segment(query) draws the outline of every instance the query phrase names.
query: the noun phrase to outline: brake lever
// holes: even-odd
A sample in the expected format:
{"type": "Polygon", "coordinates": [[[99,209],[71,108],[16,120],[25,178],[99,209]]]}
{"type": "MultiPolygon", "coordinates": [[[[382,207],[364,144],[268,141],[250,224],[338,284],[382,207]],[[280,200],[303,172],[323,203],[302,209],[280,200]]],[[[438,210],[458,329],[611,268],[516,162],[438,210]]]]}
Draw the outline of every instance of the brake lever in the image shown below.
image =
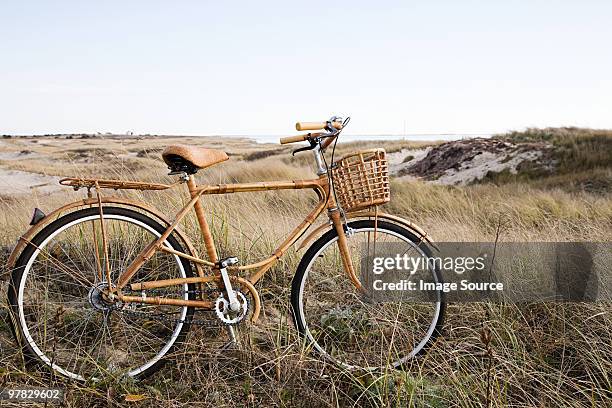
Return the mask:
{"type": "Polygon", "coordinates": [[[318,144],[318,138],[314,138],[316,139],[306,139],[309,141],[310,145],[310,146],[297,149],[292,152],[292,156],[295,156],[295,154],[304,151],[313,150],[318,144]]]}

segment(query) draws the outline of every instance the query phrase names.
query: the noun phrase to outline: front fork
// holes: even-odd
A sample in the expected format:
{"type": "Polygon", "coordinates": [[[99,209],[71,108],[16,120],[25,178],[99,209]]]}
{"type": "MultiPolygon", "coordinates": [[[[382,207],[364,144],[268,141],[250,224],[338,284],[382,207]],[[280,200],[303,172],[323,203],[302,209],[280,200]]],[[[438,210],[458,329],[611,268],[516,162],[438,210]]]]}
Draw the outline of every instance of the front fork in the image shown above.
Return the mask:
{"type": "Polygon", "coordinates": [[[362,286],[360,281],[357,276],[352,261],[350,250],[348,246],[348,242],[347,237],[338,207],[328,208],[328,215],[338,235],[338,241],[337,241],[341,256],[344,269],[351,281],[357,289],[361,290],[362,286]]]}

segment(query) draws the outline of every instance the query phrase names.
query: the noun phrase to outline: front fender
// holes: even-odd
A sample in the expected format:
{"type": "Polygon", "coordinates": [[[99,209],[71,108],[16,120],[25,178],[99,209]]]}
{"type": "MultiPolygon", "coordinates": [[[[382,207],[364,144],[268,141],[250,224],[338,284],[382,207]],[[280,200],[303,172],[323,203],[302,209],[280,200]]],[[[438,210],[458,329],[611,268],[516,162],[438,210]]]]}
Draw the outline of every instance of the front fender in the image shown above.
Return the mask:
{"type": "MultiPolygon", "coordinates": [[[[13,269],[19,255],[34,235],[47,225],[58,218],[65,213],[80,207],[91,206],[98,206],[98,198],[88,198],[67,204],[51,212],[30,228],[19,238],[17,243],[10,255],[7,264],[9,270],[13,269]]],[[[160,211],[153,207],[136,201],[115,197],[101,197],[102,204],[115,204],[139,209],[150,215],[154,216],[168,227],[171,223],[160,211]]],[[[199,257],[190,239],[177,227],[174,231],[184,243],[191,256],[199,257]]],[[[196,264],[197,271],[199,276],[205,276],[201,266],[196,264]]]]}
{"type": "MultiPolygon", "coordinates": [[[[428,243],[437,250],[439,250],[429,235],[420,227],[410,221],[397,216],[386,213],[373,211],[358,211],[360,212],[348,213],[345,217],[349,219],[378,218],[399,224],[414,233],[422,240],[428,243]]],[[[332,227],[329,222],[318,227],[307,235],[302,241],[298,247],[297,250],[304,248],[318,236],[322,234],[328,228],[332,227]]]]}

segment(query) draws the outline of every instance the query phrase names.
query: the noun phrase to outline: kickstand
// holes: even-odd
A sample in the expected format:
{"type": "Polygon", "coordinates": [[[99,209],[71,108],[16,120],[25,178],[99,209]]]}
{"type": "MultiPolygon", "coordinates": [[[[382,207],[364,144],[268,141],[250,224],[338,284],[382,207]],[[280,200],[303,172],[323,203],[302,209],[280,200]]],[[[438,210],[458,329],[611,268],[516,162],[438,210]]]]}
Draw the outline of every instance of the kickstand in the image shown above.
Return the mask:
{"type": "Polygon", "coordinates": [[[229,325],[226,328],[230,338],[230,340],[220,348],[223,350],[226,350],[237,347],[238,344],[236,334],[233,326],[229,325]]]}

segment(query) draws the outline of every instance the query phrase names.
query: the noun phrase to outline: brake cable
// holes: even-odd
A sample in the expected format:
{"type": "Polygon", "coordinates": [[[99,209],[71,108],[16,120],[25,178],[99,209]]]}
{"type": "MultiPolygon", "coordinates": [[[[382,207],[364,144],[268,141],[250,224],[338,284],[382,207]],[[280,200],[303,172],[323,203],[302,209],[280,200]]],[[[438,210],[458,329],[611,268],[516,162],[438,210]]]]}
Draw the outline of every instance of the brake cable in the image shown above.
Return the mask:
{"type": "MultiPolygon", "coordinates": [[[[331,161],[331,170],[329,167],[325,158],[324,151],[322,155],[323,159],[327,172],[328,178],[328,182],[331,188],[337,208],[338,208],[343,219],[343,223],[348,229],[348,223],[345,212],[341,207],[338,201],[332,176],[331,171],[334,165],[334,158],[336,147],[339,137],[340,130],[336,135],[337,136],[335,140],[332,148],[331,161]]],[[[350,121],[350,116],[343,121],[341,130],[343,130],[350,121]]]]}

